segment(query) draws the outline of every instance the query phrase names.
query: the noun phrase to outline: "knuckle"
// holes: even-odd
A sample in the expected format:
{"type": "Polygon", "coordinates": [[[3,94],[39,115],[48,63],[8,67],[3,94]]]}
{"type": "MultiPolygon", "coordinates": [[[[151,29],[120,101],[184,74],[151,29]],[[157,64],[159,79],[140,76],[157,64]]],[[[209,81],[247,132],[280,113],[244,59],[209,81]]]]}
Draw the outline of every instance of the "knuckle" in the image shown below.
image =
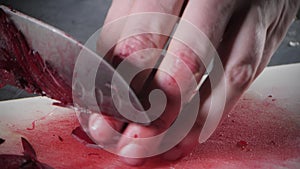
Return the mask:
{"type": "Polygon", "coordinates": [[[160,86],[159,87],[163,89],[170,96],[176,96],[181,94],[179,93],[184,93],[181,99],[186,100],[189,95],[194,91],[197,85],[201,78],[201,74],[204,72],[205,68],[199,58],[192,50],[187,47],[182,47],[177,45],[172,47],[170,50],[171,52],[167,54],[163,61],[161,65],[160,64],[161,71],[158,71],[156,75],[156,79],[160,86]]]}
{"type": "Polygon", "coordinates": [[[152,48],[157,48],[157,46],[153,39],[151,34],[141,34],[143,35],[138,35],[130,37],[122,41],[116,45],[115,52],[116,55],[122,58],[125,58],[138,51],[143,49],[152,48]]]}
{"type": "Polygon", "coordinates": [[[152,34],[142,34],[140,35],[132,36],[128,38],[123,40],[115,46],[112,59],[113,65],[116,66],[126,59],[129,63],[131,63],[139,67],[143,65],[144,64],[148,64],[149,61],[151,65],[153,59],[155,59],[155,56],[153,56],[144,52],[141,51],[145,49],[157,48],[158,45],[156,43],[159,39],[155,38],[152,34]]]}
{"type": "Polygon", "coordinates": [[[127,39],[121,42],[116,45],[115,52],[114,52],[116,56],[121,57],[119,58],[124,59],[132,54],[137,51],[141,49],[141,42],[138,41],[134,38],[131,38],[127,39]]]}
{"type": "Polygon", "coordinates": [[[200,69],[204,67],[202,65],[201,67],[201,62],[199,57],[190,49],[188,48],[184,48],[186,49],[178,50],[174,53],[175,57],[175,59],[178,63],[179,64],[175,64],[176,68],[180,70],[187,66],[194,74],[200,72],[200,69]]]}
{"type": "Polygon", "coordinates": [[[244,90],[251,82],[253,77],[253,73],[254,73],[252,64],[239,64],[241,65],[234,66],[231,68],[229,70],[227,74],[227,79],[229,83],[229,85],[235,87],[233,88],[244,90]]]}
{"type": "Polygon", "coordinates": [[[173,76],[166,72],[161,70],[157,71],[155,81],[154,87],[155,86],[160,89],[162,89],[165,93],[166,91],[167,96],[171,97],[174,96],[178,95],[178,91],[179,89],[177,81],[174,76],[173,76]]]}
{"type": "Polygon", "coordinates": [[[180,1],[166,0],[168,1],[164,0],[166,1],[158,1],[158,3],[157,3],[159,6],[160,11],[164,12],[165,13],[170,13],[170,14],[174,13],[180,4],[181,6],[181,2],[180,1]]]}

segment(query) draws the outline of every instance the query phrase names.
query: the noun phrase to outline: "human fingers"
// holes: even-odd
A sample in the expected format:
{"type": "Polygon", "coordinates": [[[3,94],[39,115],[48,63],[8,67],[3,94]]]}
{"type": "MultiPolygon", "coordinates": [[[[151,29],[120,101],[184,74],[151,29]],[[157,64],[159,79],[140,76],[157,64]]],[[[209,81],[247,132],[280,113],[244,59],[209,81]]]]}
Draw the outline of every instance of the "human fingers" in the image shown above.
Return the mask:
{"type": "Polygon", "coordinates": [[[255,74],[256,77],[262,72],[269,62],[271,57],[279,46],[286,34],[290,25],[292,24],[295,19],[296,15],[299,10],[300,6],[300,1],[296,0],[289,0],[285,1],[277,1],[270,4],[268,4],[268,11],[264,12],[269,14],[268,20],[266,40],[264,51],[261,62],[257,69],[256,76],[255,74]]]}
{"type": "Polygon", "coordinates": [[[105,56],[110,49],[111,47],[118,39],[126,22],[124,21],[118,22],[118,24],[113,24],[113,22],[119,20],[123,17],[129,15],[131,9],[133,4],[133,0],[122,0],[124,1],[118,0],[113,0],[109,9],[107,13],[107,15],[104,22],[104,26],[103,26],[98,38],[96,47],[98,52],[101,56],[105,56]]]}
{"type": "MultiPolygon", "coordinates": [[[[178,18],[173,16],[178,16],[184,0],[178,0],[174,1],[170,0],[164,1],[155,1],[147,0],[145,1],[135,1],[130,12],[130,17],[126,21],[126,23],[122,31],[119,41],[116,45],[113,53],[112,58],[113,65],[117,66],[121,62],[124,60],[129,63],[131,63],[131,66],[140,68],[147,67],[154,67],[160,56],[155,51],[152,55],[151,52],[145,54],[139,53],[133,57],[127,57],[138,51],[146,49],[153,49],[151,48],[162,49],[167,42],[168,36],[172,31],[175,24],[178,18]]],[[[136,93],[139,93],[149,74],[151,70],[147,71],[144,71],[138,75],[131,84],[136,93]]]]}
{"type": "Polygon", "coordinates": [[[204,95],[204,103],[201,104],[198,121],[189,135],[178,145],[173,149],[164,155],[165,158],[174,160],[188,154],[197,143],[196,141],[203,142],[211,135],[217,124],[212,128],[206,128],[206,122],[203,122],[203,114],[207,119],[210,112],[211,106],[221,105],[218,100],[213,101],[213,98],[217,97],[221,97],[221,90],[225,88],[226,92],[225,106],[223,114],[227,114],[235,104],[242,94],[244,92],[254,79],[255,73],[263,55],[266,30],[264,22],[258,19],[261,11],[255,7],[251,7],[251,8],[236,12],[232,18],[218,50],[223,63],[225,72],[221,78],[220,81],[224,80],[225,83],[220,83],[211,91],[208,79],[200,90],[200,96],[204,95]],[[180,155],[174,157],[175,152],[180,155]]]}
{"type": "MultiPolygon", "coordinates": [[[[228,0],[221,3],[218,1],[189,1],[183,14],[182,19],[177,28],[174,36],[169,46],[167,54],[160,65],[159,69],[164,70],[173,77],[177,77],[178,80],[184,82],[182,89],[185,96],[183,102],[187,102],[196,88],[190,84],[193,81],[189,79],[195,79],[198,83],[207,69],[215,54],[215,48],[217,48],[222,39],[222,37],[232,13],[236,7],[235,3],[231,0],[228,0]],[[187,70],[192,72],[192,74],[188,74],[187,70]],[[186,65],[189,69],[185,69],[186,65]]],[[[164,86],[169,88],[173,86],[167,85],[171,79],[164,77],[165,73],[159,73],[162,71],[158,71],[156,75],[156,80],[164,86]]]]}
{"type": "MultiPolygon", "coordinates": [[[[101,56],[105,56],[110,49],[111,44],[115,43],[120,36],[121,29],[120,28],[125,25],[125,22],[119,22],[118,25],[108,24],[123,17],[128,15],[132,7],[133,1],[129,0],[119,1],[121,0],[113,0],[111,4],[110,8],[107,14],[102,31],[99,33],[99,37],[97,43],[97,51],[101,56]]],[[[113,142],[113,132],[110,132],[111,128],[117,131],[121,131],[122,127],[125,124],[113,118],[98,114],[92,114],[89,118],[88,126],[89,128],[89,132],[91,136],[98,144],[103,145],[107,143],[113,142]]]]}
{"type": "MultiPolygon", "coordinates": [[[[178,18],[170,15],[178,15],[180,11],[183,0],[173,1],[170,0],[166,1],[152,1],[148,0],[146,1],[134,1],[129,11],[124,12],[125,16],[122,17],[126,19],[115,20],[112,22],[107,22],[112,19],[108,19],[106,22],[108,26],[103,28],[102,33],[107,35],[101,36],[98,42],[98,51],[106,54],[110,49],[111,53],[105,58],[117,68],[122,61],[129,63],[128,69],[137,69],[145,67],[153,67],[161,53],[156,52],[152,52],[146,49],[162,49],[167,41],[168,36],[171,32],[178,18]],[[156,15],[155,15],[150,12],[156,12],[156,15]]],[[[106,140],[106,142],[111,141],[110,137],[101,137],[99,133],[103,136],[110,136],[114,135],[110,129],[110,127],[106,125],[102,125],[102,122],[108,121],[109,124],[115,124],[112,126],[120,132],[122,128],[117,126],[123,126],[123,123],[107,118],[104,120],[96,116],[92,116],[90,120],[90,128],[93,129],[91,134],[97,142],[97,138],[101,141],[106,140]],[[98,133],[97,131],[102,131],[98,133]]],[[[131,86],[138,94],[141,89],[150,71],[138,75],[131,84],[131,86]]],[[[124,3],[120,1],[114,1],[113,6],[119,6],[124,3]]],[[[119,18],[117,17],[109,14],[108,18],[119,18]]],[[[120,71],[120,74],[128,72],[131,70],[126,70],[124,71],[120,71]]],[[[113,14],[113,9],[118,9],[112,7],[109,12],[113,14]]]]}
{"type": "MultiPolygon", "coordinates": [[[[218,31],[221,37],[227,22],[223,22],[222,26],[218,25],[220,20],[217,13],[214,17],[211,17],[214,21],[208,23],[209,25],[202,25],[196,22],[192,27],[190,22],[180,22],[175,32],[174,37],[179,38],[172,41],[168,50],[168,52],[164,58],[154,78],[154,80],[159,89],[163,90],[167,97],[177,101],[177,104],[172,104],[168,102],[163,116],[158,119],[164,122],[164,127],[158,127],[146,128],[143,126],[138,126],[135,124],[130,124],[126,129],[124,133],[129,136],[132,135],[136,135],[144,137],[150,137],[161,132],[161,129],[165,129],[170,126],[177,115],[180,108],[178,109],[167,108],[176,105],[183,106],[190,98],[193,92],[197,91],[197,86],[200,79],[205,70],[205,68],[198,56],[198,53],[206,62],[210,60],[212,56],[205,58],[204,56],[210,55],[214,49],[209,39],[214,39],[215,43],[222,38],[215,35],[211,30],[205,28],[208,27],[217,27],[217,33],[218,31]],[[148,130],[147,134],[142,132],[148,130]],[[209,35],[208,39],[205,35],[209,35]],[[192,49],[187,46],[190,45],[192,49]],[[179,39],[179,42],[175,41],[179,39]],[[185,44],[180,42],[186,42],[185,44]],[[199,34],[199,29],[201,30],[199,34]]],[[[160,140],[154,144],[153,142],[139,142],[138,146],[126,147],[128,141],[122,141],[121,147],[124,148],[120,150],[125,156],[139,155],[142,157],[149,152],[146,151],[156,151],[160,143],[160,140]],[[143,147],[151,147],[151,149],[146,149],[143,147]],[[126,152],[122,150],[126,148],[126,152]]],[[[197,16],[202,16],[198,11],[202,11],[204,17],[207,11],[211,11],[216,7],[212,4],[211,9],[207,9],[198,1],[192,1],[187,4],[187,11],[197,13],[197,16]],[[200,8],[194,8],[195,5],[200,8]],[[202,6],[204,10],[201,10],[202,6]]],[[[187,20],[196,16],[187,16],[184,11],[183,19],[187,20]]],[[[134,159],[133,163],[139,163],[144,159],[134,159]]],[[[198,22],[204,22],[205,20],[209,20],[209,15],[207,17],[198,22]]],[[[230,17],[230,12],[222,19],[229,20],[225,17],[230,17]]],[[[223,8],[227,8],[227,3],[223,8]]],[[[220,8],[220,13],[222,12],[220,8]]]]}

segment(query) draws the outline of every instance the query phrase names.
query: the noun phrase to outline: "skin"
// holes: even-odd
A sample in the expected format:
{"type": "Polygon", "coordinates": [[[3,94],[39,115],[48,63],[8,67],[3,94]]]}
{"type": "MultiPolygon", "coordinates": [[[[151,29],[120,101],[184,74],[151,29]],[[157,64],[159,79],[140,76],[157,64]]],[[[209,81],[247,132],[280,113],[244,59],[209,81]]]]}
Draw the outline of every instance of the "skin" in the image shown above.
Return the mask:
{"type": "MultiPolygon", "coordinates": [[[[147,12],[157,12],[175,15],[187,20],[195,26],[205,34],[217,50],[222,62],[225,73],[220,79],[225,80],[224,86],[226,90],[226,100],[225,104],[224,115],[228,113],[236,103],[243,93],[267,65],[271,57],[278,47],[286,33],[288,28],[295,17],[300,5],[300,0],[253,0],[249,1],[233,0],[190,0],[185,4],[183,0],[145,0],[141,1],[125,0],[114,0],[108,13],[105,23],[110,23],[121,17],[133,14],[147,12]]],[[[168,73],[158,71],[150,84],[163,90],[169,99],[165,112],[159,119],[149,126],[143,126],[133,123],[128,124],[122,135],[132,137],[137,134],[140,137],[149,137],[154,136],[170,126],[178,112],[172,108],[180,99],[180,94],[172,76],[183,82],[187,91],[190,86],[188,77],[181,70],[183,69],[182,64],[176,64],[176,59],[181,59],[189,68],[193,73],[195,80],[198,82],[204,73],[205,69],[202,63],[197,60],[197,56],[190,48],[178,41],[172,40],[167,50],[174,55],[166,55],[159,66],[168,73]]],[[[167,36],[148,34],[143,34],[121,40],[113,49],[107,59],[116,65],[122,60],[134,53],[140,50],[150,48],[163,48],[167,40],[167,36]]],[[[176,160],[188,154],[197,145],[200,132],[203,125],[203,117],[199,115],[194,126],[188,135],[176,146],[167,152],[159,156],[169,160],[176,160]]],[[[91,117],[90,122],[90,131],[92,136],[100,142],[109,142],[111,135],[106,124],[104,124],[104,120],[118,131],[123,129],[125,124],[110,117],[101,117],[96,115],[91,117]]],[[[147,19],[148,24],[139,24],[143,21],[136,20],[124,25],[121,29],[116,28],[101,34],[99,38],[99,46],[102,45],[112,37],[119,33],[121,35],[131,30],[140,30],[147,29],[147,26],[155,24],[164,27],[154,19],[147,19]]],[[[145,145],[129,143],[126,139],[120,138],[118,145],[119,152],[125,156],[129,154],[141,155],[147,151],[147,147],[155,148],[159,144],[147,143],[145,145]]],[[[201,98],[199,114],[206,112],[209,108],[211,99],[211,94],[209,81],[206,81],[199,91],[201,98]]],[[[123,158],[124,162],[131,165],[141,165],[146,159],[123,158]]],[[[133,65],[140,65],[148,63],[137,55],[135,59],[130,60],[133,65]]],[[[131,85],[137,93],[142,92],[141,83],[137,84],[134,80],[131,85]]],[[[137,79],[144,82],[149,72],[144,72],[143,76],[138,76],[137,79]]],[[[175,23],[169,22],[167,26],[173,27],[175,23]]],[[[187,97],[191,93],[187,92],[183,98],[187,97]]],[[[192,36],[190,41],[193,42],[192,36]]]]}

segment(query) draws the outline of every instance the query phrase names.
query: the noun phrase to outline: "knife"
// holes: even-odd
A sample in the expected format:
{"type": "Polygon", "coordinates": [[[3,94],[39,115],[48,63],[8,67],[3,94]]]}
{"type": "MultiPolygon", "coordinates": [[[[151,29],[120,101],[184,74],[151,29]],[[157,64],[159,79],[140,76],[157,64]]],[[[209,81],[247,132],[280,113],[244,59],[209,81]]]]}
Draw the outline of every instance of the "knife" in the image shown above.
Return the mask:
{"type": "Polygon", "coordinates": [[[72,87],[73,99],[73,104],[72,108],[76,111],[79,120],[84,130],[87,132],[88,128],[88,122],[89,116],[93,113],[103,113],[125,122],[132,122],[132,121],[148,125],[150,122],[148,115],[144,110],[136,95],[119,73],[106,61],[99,55],[90,49],[80,43],[64,32],[57,29],[36,19],[2,5],[0,7],[4,11],[22,33],[26,39],[28,44],[31,48],[39,53],[43,61],[49,63],[59,76],[64,80],[66,84],[72,87]],[[111,83],[112,79],[114,79],[116,85],[111,83]],[[129,116],[126,117],[122,116],[125,114],[129,116]]]}

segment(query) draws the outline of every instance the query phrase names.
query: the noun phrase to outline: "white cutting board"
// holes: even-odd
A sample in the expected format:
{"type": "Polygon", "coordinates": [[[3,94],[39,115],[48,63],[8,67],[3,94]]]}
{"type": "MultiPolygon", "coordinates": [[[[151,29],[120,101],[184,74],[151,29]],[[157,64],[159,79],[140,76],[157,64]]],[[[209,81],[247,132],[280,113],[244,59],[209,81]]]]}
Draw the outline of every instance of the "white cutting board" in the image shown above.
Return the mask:
{"type": "MultiPolygon", "coordinates": [[[[65,115],[75,117],[74,112],[70,109],[54,106],[52,105],[53,100],[43,97],[34,97],[32,98],[26,98],[13,100],[3,101],[0,102],[0,138],[5,138],[6,141],[0,145],[0,154],[9,153],[20,154],[22,151],[20,141],[20,137],[22,133],[11,129],[30,129],[34,127],[32,122],[35,120],[41,120],[46,116],[58,118],[57,114],[65,115]]],[[[299,121],[300,111],[300,64],[290,64],[292,65],[275,66],[266,68],[263,73],[259,76],[246,93],[247,97],[264,98],[269,95],[272,95],[272,98],[276,98],[276,103],[278,107],[288,110],[287,112],[292,112],[286,115],[299,121]]],[[[180,168],[183,166],[190,168],[199,168],[200,163],[196,162],[194,157],[188,162],[168,163],[166,168],[172,167],[176,168],[180,168]]],[[[218,163],[218,168],[226,167],[237,168],[241,167],[241,164],[223,160],[222,163],[218,163]]],[[[300,152],[296,159],[288,161],[284,168],[297,168],[300,164],[300,152]]],[[[260,167],[277,168],[276,165],[269,164],[259,165],[260,167]]],[[[102,167],[111,164],[107,161],[101,161],[102,167]]],[[[256,166],[250,165],[242,165],[243,168],[251,168],[256,166]]],[[[209,168],[216,168],[216,163],[212,163],[209,168]]],[[[73,166],[67,165],[63,167],[55,167],[58,168],[68,168],[73,166]]],[[[34,139],[30,140],[36,147],[38,143],[34,143],[34,139]]],[[[117,162],[116,166],[122,165],[122,163],[117,162]]],[[[298,127],[300,133],[300,120],[298,127]]],[[[74,127],[79,124],[74,122],[74,127]]],[[[300,145],[295,145],[298,150],[300,145]]],[[[41,159],[46,160],[46,158],[40,157],[41,159]]],[[[96,166],[90,166],[91,169],[96,166]]],[[[248,117],[252,119],[256,117],[248,117]]],[[[114,157],[107,157],[110,158],[114,159],[114,157]]],[[[69,133],[70,131],[65,132],[69,133]]],[[[208,160],[212,161],[213,159],[208,160]]]]}

